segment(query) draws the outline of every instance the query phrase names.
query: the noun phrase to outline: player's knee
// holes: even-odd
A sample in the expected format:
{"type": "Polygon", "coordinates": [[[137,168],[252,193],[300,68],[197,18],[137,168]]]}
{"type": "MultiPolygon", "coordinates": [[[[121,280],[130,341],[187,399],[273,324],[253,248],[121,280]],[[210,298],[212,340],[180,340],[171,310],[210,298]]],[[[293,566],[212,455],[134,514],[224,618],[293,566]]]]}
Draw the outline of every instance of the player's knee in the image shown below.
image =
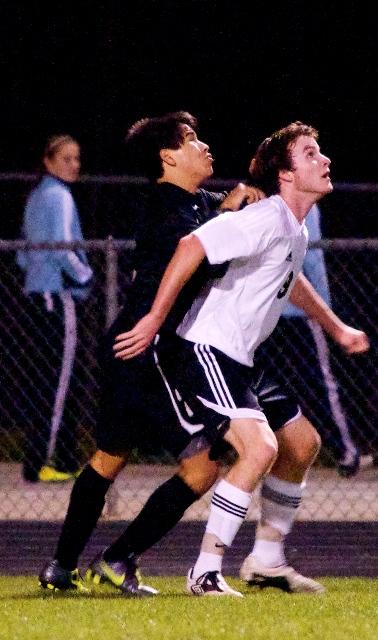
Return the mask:
{"type": "Polygon", "coordinates": [[[216,481],[218,477],[219,468],[216,462],[212,461],[211,466],[209,465],[206,470],[200,470],[195,479],[195,482],[191,488],[198,494],[202,495],[208,491],[216,481]]]}
{"type": "Polygon", "coordinates": [[[305,453],[305,459],[311,464],[315,459],[319,453],[321,446],[321,438],[318,432],[313,428],[308,440],[305,453]]]}
{"type": "Polygon", "coordinates": [[[217,479],[218,475],[218,464],[214,461],[210,461],[207,455],[195,459],[195,457],[181,461],[178,474],[183,481],[198,495],[202,495],[208,491],[217,479]]]}
{"type": "Polygon", "coordinates": [[[302,440],[291,441],[290,446],[285,448],[285,458],[290,461],[292,466],[305,471],[312,465],[320,450],[321,446],[321,439],[315,428],[311,427],[306,433],[302,440]]]}
{"type": "MultiPolygon", "coordinates": [[[[258,454],[258,459],[267,471],[271,468],[275,461],[277,457],[278,451],[278,444],[276,439],[272,433],[273,437],[268,437],[261,442],[258,449],[257,456],[258,454]]],[[[252,459],[256,459],[256,452],[254,452],[252,447],[250,451],[250,455],[252,459]]]]}
{"type": "Polygon", "coordinates": [[[277,441],[273,433],[268,433],[256,440],[252,440],[248,442],[247,446],[242,448],[242,450],[239,454],[239,458],[243,461],[246,462],[249,467],[254,468],[259,467],[263,472],[267,472],[272,466],[277,458],[278,450],[278,446],[277,441]]]}
{"type": "Polygon", "coordinates": [[[124,467],[127,461],[127,457],[126,454],[119,454],[115,455],[107,453],[101,450],[97,450],[93,455],[89,462],[93,469],[102,476],[110,480],[114,480],[118,474],[124,467]]]}
{"type": "Polygon", "coordinates": [[[320,450],[321,444],[321,438],[313,425],[303,416],[302,416],[286,425],[281,429],[277,431],[277,437],[279,445],[279,459],[286,465],[290,465],[290,467],[306,471],[314,461],[320,450]]]}
{"type": "Polygon", "coordinates": [[[317,456],[320,450],[321,444],[321,439],[318,433],[311,424],[311,428],[307,429],[306,435],[296,448],[296,452],[298,465],[300,465],[304,468],[306,468],[312,464],[317,456]]]}
{"type": "Polygon", "coordinates": [[[225,438],[235,449],[240,460],[251,466],[255,466],[257,464],[263,469],[269,468],[274,462],[277,456],[278,450],[278,443],[275,435],[269,426],[266,422],[253,420],[254,421],[245,421],[236,423],[234,429],[227,432],[225,438]]]}

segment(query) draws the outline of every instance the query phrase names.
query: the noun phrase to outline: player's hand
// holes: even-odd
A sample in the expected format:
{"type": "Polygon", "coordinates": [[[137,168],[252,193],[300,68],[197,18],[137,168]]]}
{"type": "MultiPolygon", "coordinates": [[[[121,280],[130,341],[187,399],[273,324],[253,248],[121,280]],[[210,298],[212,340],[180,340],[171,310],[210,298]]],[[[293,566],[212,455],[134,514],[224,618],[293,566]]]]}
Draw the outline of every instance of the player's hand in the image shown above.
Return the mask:
{"type": "Polygon", "coordinates": [[[252,204],[259,201],[260,200],[266,198],[266,195],[263,191],[256,187],[252,186],[246,186],[247,191],[247,195],[246,200],[247,204],[252,204]]]}
{"type": "Polygon", "coordinates": [[[246,203],[251,204],[265,197],[265,194],[259,189],[255,187],[245,185],[244,183],[239,183],[228,195],[222,203],[220,208],[222,209],[220,210],[237,211],[240,209],[242,205],[246,203]]]}
{"type": "Polygon", "coordinates": [[[354,354],[363,353],[370,349],[370,344],[369,339],[365,332],[354,328],[347,325],[343,325],[343,326],[335,337],[336,342],[344,349],[346,353],[350,355],[354,354]]]}
{"type": "Polygon", "coordinates": [[[142,354],[152,342],[160,327],[160,324],[156,318],[150,313],[145,316],[129,331],[116,336],[113,350],[116,358],[124,360],[127,360],[142,354]]]}

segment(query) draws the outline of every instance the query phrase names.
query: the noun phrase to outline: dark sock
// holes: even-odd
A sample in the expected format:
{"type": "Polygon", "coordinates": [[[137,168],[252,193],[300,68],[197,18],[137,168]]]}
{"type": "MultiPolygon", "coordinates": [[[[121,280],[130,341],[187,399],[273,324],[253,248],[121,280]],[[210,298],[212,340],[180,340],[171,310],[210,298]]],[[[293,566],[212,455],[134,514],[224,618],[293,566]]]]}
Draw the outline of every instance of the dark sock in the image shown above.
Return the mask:
{"type": "Polygon", "coordinates": [[[55,556],[61,566],[70,571],[77,567],[79,557],[87,543],[96,525],[104,506],[106,493],[113,482],[98,474],[88,463],[75,482],[73,487],[67,512],[60,535],[55,556]]]}
{"type": "Polygon", "coordinates": [[[131,555],[139,555],[156,543],[177,524],[188,507],[200,497],[177,475],[175,475],[154,491],[139,514],[121,535],[104,553],[104,559],[110,562],[124,559],[131,555]]]}

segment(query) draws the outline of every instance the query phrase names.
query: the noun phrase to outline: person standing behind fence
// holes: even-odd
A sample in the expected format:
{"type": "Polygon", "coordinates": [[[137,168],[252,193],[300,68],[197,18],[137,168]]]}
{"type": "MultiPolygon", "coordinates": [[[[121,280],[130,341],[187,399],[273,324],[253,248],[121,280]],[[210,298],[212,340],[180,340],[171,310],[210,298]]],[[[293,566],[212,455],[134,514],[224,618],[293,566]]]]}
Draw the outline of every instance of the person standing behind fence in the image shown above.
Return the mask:
{"type": "MultiPolygon", "coordinates": [[[[73,479],[78,469],[77,446],[75,428],[77,418],[72,387],[75,376],[74,368],[77,346],[77,303],[87,298],[93,274],[84,251],[80,249],[38,250],[18,251],[17,261],[25,275],[24,290],[26,301],[24,317],[27,342],[23,346],[27,360],[25,399],[26,438],[23,465],[23,478],[29,482],[46,481],[63,481],[73,479]]],[[[22,233],[24,239],[31,243],[68,241],[79,241],[83,239],[78,212],[70,187],[78,179],[81,165],[79,143],[69,135],[57,135],[48,139],[43,156],[43,175],[39,183],[29,196],[24,213],[22,233]]]]}
{"type": "MultiPolygon", "coordinates": [[[[294,387],[306,414],[319,431],[323,445],[331,454],[336,463],[339,474],[347,478],[358,472],[360,455],[350,433],[348,423],[340,399],[338,384],[332,369],[330,353],[326,336],[318,323],[306,316],[303,310],[289,302],[286,307],[275,331],[269,340],[261,346],[274,363],[280,362],[280,371],[286,383],[288,379],[294,387]]],[[[323,249],[315,248],[308,251],[304,261],[303,272],[317,292],[330,307],[331,299],[323,249]]],[[[306,224],[309,234],[309,242],[318,242],[321,238],[320,209],[314,204],[306,219],[306,224]]]]}

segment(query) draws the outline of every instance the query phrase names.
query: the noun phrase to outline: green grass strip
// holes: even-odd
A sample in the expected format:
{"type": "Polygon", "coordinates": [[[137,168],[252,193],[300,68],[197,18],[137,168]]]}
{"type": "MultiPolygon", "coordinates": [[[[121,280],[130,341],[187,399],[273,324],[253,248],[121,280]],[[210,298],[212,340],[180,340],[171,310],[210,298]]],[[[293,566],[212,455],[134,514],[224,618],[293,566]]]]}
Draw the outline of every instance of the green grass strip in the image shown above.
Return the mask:
{"type": "Polygon", "coordinates": [[[96,587],[90,595],[55,593],[43,591],[38,587],[36,577],[0,577],[0,640],[223,640],[240,640],[245,638],[251,640],[345,640],[351,638],[362,640],[376,640],[378,636],[378,579],[346,578],[326,578],[321,580],[328,590],[322,595],[288,594],[271,589],[262,591],[245,586],[235,579],[229,579],[230,584],[245,594],[244,599],[226,597],[218,598],[193,597],[185,593],[185,582],[183,578],[152,578],[144,581],[160,590],[160,595],[152,599],[133,600],[127,599],[105,587],[96,587]]]}

